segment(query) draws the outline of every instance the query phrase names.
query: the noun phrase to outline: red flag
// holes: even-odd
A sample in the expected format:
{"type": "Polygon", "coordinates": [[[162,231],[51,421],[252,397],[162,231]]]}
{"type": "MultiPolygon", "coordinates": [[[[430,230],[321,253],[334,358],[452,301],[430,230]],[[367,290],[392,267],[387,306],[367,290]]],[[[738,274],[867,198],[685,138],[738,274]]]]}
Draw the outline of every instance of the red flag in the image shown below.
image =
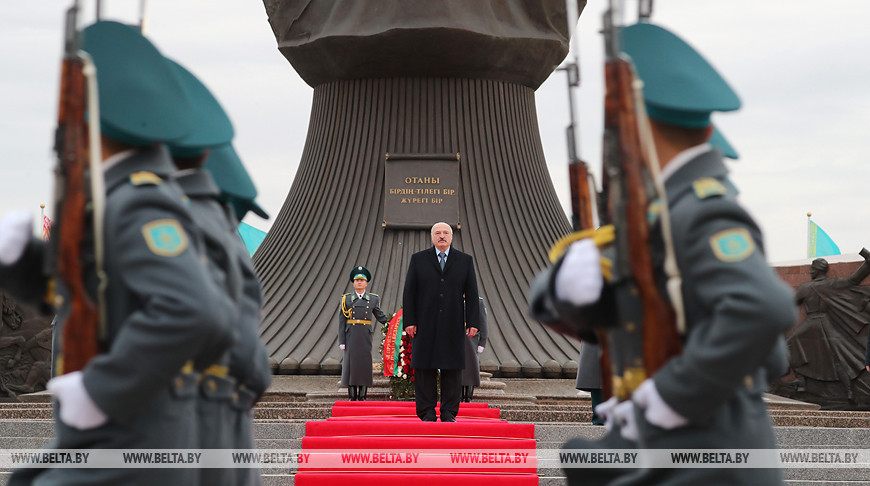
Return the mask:
{"type": "Polygon", "coordinates": [[[50,239],[51,225],[52,224],[50,218],[47,216],[43,215],[42,236],[44,241],[48,241],[50,239]]]}

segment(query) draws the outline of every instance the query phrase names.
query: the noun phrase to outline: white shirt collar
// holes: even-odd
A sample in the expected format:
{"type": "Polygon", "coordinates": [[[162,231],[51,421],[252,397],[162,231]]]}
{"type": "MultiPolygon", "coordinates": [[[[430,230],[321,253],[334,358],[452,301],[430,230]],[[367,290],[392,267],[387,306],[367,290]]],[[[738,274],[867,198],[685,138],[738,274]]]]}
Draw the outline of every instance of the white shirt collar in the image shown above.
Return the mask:
{"type": "Polygon", "coordinates": [[[102,164],[102,168],[104,173],[124,159],[132,155],[137,149],[130,149],[115,154],[105,160],[102,164]]]}
{"type": "Polygon", "coordinates": [[[691,160],[703,153],[712,150],[712,146],[708,143],[704,143],[685,150],[676,155],[661,171],[662,182],[668,179],[691,160]]]}

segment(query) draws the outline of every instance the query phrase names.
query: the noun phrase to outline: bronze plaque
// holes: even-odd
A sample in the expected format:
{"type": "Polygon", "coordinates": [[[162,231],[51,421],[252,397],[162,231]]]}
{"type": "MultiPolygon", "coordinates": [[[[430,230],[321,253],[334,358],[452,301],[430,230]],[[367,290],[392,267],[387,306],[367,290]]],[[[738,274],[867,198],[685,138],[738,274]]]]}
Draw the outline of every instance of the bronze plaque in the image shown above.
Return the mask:
{"type": "Polygon", "coordinates": [[[445,222],[456,228],[459,222],[460,167],[458,153],[446,154],[388,154],[386,155],[385,172],[385,199],[384,226],[389,228],[416,229],[427,229],[437,222],[445,222]]]}

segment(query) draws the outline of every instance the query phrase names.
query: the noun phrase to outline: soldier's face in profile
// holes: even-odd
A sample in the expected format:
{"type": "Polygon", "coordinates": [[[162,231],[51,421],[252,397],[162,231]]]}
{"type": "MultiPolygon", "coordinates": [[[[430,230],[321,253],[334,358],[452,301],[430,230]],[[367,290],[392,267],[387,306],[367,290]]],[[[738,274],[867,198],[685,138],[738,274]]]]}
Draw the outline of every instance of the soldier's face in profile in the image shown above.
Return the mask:
{"type": "Polygon", "coordinates": [[[362,278],[358,278],[353,281],[353,286],[356,292],[360,294],[364,293],[367,287],[368,283],[368,281],[362,278]]]}
{"type": "Polygon", "coordinates": [[[432,227],[431,237],[433,245],[440,251],[447,249],[452,243],[452,230],[450,226],[444,223],[439,223],[432,227]]]}

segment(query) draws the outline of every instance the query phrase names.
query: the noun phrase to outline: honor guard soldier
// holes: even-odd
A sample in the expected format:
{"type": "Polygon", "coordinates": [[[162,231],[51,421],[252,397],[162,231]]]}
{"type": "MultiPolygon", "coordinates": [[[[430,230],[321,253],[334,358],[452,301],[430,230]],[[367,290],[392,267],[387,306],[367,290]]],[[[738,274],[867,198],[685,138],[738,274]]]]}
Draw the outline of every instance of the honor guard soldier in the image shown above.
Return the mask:
{"type": "Polygon", "coordinates": [[[358,266],[351,270],[350,279],[353,284],[354,292],[342,295],[338,320],[338,339],[340,349],[344,351],[341,385],[348,387],[348,394],[351,401],[365,401],[367,388],[373,384],[372,369],[372,337],[374,330],[373,317],[382,324],[388,322],[388,317],[380,310],[379,295],[365,292],[372,277],[370,272],[365,266],[358,266]]]}
{"type": "MultiPolygon", "coordinates": [[[[591,423],[595,425],[605,425],[605,420],[595,412],[597,406],[603,402],[602,380],[600,363],[601,347],[596,343],[582,342],[578,360],[578,369],[574,388],[590,393],[590,401],[593,412],[591,423]]],[[[738,155],[736,151],[716,127],[708,143],[721,151],[723,156],[733,159],[737,159],[738,155]]],[[[780,375],[774,373],[771,377],[780,375]]],[[[784,345],[784,341],[779,344],[784,345]]]]}
{"type": "MultiPolygon", "coordinates": [[[[51,379],[47,387],[56,399],[55,439],[51,447],[63,449],[195,449],[199,447],[196,414],[197,376],[193,371],[193,363],[208,364],[218,359],[234,342],[236,309],[214,282],[202,259],[203,239],[182,201],[183,196],[175,183],[167,179],[175,170],[163,143],[181,139],[193,129],[192,107],[187,94],[161,53],[134,28],[115,22],[98,22],[82,31],[83,47],[96,65],[99,90],[99,117],[106,196],[103,241],[84,240],[85,283],[96,283],[95,248],[102,246],[107,279],[105,320],[107,328],[99,352],[83,369],[51,379]]],[[[200,468],[77,468],[17,469],[8,483],[49,485],[198,484],[200,468]]],[[[60,327],[66,326],[67,306],[58,311],[60,327]]],[[[96,285],[88,285],[96,301],[96,285]]]]}
{"type": "MultiPolygon", "coordinates": [[[[172,176],[187,197],[187,207],[205,240],[205,255],[213,277],[228,301],[234,303],[237,334],[241,332],[239,314],[243,283],[241,265],[237,250],[237,224],[231,208],[219,199],[220,191],[209,172],[202,167],[211,149],[231,143],[234,133],[231,122],[219,103],[205,85],[188,70],[172,60],[167,60],[181,81],[193,105],[194,129],[185,137],[167,144],[178,172],[172,176]]],[[[236,391],[236,381],[229,373],[230,351],[226,351],[216,363],[195,363],[195,368],[201,373],[197,408],[200,436],[199,448],[204,449],[235,449],[233,396],[236,391]]],[[[235,478],[237,469],[202,468],[200,476],[200,485],[231,486],[237,484],[235,478]]]]}
{"type": "MultiPolygon", "coordinates": [[[[715,69],[689,45],[669,31],[645,22],[622,29],[623,50],[630,56],[643,83],[643,97],[664,182],[676,261],[682,280],[681,291],[686,322],[681,352],[671,358],[652,375],[628,384],[627,377],[614,377],[614,388],[620,383],[632,397],[619,403],[615,397],[597,408],[611,429],[600,443],[574,439],[565,444],[566,449],[602,448],[771,450],[777,445],[762,396],[766,388],[765,370],[784,332],[795,324],[796,316],[792,290],[779,279],[765,261],[761,230],[736,199],[737,191],[728,178],[721,152],[707,143],[712,133],[711,112],[738,110],[741,101],[715,69]]],[[[604,282],[597,245],[588,239],[575,242],[555,265],[543,273],[533,283],[531,309],[538,320],[572,325],[577,330],[589,330],[588,324],[616,322],[611,282],[604,282]]],[[[783,484],[780,469],[732,468],[569,469],[565,470],[571,484],[667,485],[682,484],[783,484]]],[[[628,350],[623,340],[631,330],[610,333],[610,349],[628,350]]],[[[662,289],[665,275],[660,261],[656,271],[662,289]]],[[[648,212],[655,225],[661,224],[654,206],[648,212]]],[[[603,250],[606,257],[613,249],[606,245],[603,250]]]]}
{"type": "MultiPolygon", "coordinates": [[[[261,286],[247,250],[237,230],[238,225],[249,210],[265,218],[269,217],[254,200],[258,193],[232,145],[228,144],[210,151],[204,167],[212,175],[220,190],[220,199],[231,205],[233,209],[233,231],[235,256],[240,264],[242,279],[238,340],[230,351],[229,374],[235,381],[235,391],[232,397],[231,405],[233,412],[232,423],[233,449],[254,449],[252,408],[271,384],[271,373],[267,351],[259,336],[261,308],[263,299],[261,286]]],[[[247,486],[263,484],[258,468],[238,468],[233,470],[237,486],[247,486]]]]}
{"type": "Polygon", "coordinates": [[[479,305],[480,319],[478,333],[473,336],[466,336],[465,345],[465,367],[462,371],[461,376],[461,389],[460,402],[471,402],[473,395],[474,387],[480,386],[480,377],[479,354],[484,352],[487,342],[488,333],[487,326],[487,314],[484,299],[479,297],[479,305]]]}

